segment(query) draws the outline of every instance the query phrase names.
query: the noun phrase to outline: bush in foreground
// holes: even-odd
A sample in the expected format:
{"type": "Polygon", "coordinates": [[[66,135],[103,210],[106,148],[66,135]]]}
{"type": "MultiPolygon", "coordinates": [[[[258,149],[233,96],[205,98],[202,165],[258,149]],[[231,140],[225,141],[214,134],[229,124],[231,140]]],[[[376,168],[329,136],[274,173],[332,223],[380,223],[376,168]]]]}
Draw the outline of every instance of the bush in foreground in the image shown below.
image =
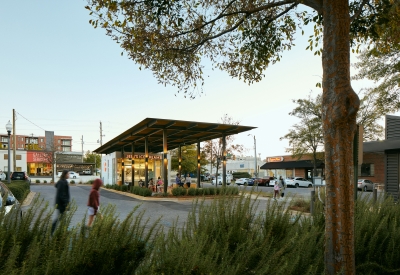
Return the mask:
{"type": "MultiPolygon", "coordinates": [[[[292,216],[290,211],[285,210],[284,205],[270,200],[265,210],[261,212],[256,209],[257,202],[245,196],[235,197],[224,195],[206,204],[202,201],[195,202],[183,228],[172,227],[166,228],[159,226],[157,221],[151,224],[144,222],[143,214],[134,209],[123,222],[119,220],[112,206],[103,209],[104,219],[96,219],[91,231],[80,225],[74,228],[68,228],[75,208],[68,212],[52,237],[50,236],[51,214],[41,201],[37,201],[20,222],[16,219],[13,211],[4,217],[4,212],[0,212],[0,233],[2,257],[0,257],[0,270],[5,274],[172,274],[324,274],[324,221],[323,206],[317,201],[316,206],[316,215],[311,218],[300,215],[292,216]]],[[[400,270],[400,250],[400,208],[389,199],[377,205],[366,198],[357,202],[355,214],[355,246],[357,274],[398,274],[400,270]]]]}
{"type": "Polygon", "coordinates": [[[30,190],[30,183],[26,181],[13,181],[9,184],[7,184],[10,190],[18,201],[21,203],[25,200],[26,196],[29,194],[30,190]]]}

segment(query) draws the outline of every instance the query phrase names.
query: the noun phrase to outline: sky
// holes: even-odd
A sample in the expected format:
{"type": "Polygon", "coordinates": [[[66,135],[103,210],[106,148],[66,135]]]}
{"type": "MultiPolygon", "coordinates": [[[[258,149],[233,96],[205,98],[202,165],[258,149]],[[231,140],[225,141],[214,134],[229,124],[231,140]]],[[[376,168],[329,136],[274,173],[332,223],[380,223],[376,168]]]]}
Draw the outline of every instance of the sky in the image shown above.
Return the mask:
{"type": "MultiPolygon", "coordinates": [[[[250,86],[237,79],[233,79],[225,72],[206,69],[207,77],[203,90],[204,94],[193,100],[188,99],[177,93],[175,88],[158,84],[151,71],[139,70],[139,66],[125,56],[121,56],[122,49],[106,35],[104,29],[94,29],[88,22],[91,18],[83,0],[65,0],[9,1],[1,0],[0,11],[0,23],[3,27],[0,45],[0,126],[3,120],[4,127],[0,133],[6,133],[5,124],[12,119],[12,109],[17,111],[16,134],[44,135],[44,130],[54,131],[56,135],[70,135],[73,139],[73,151],[81,151],[81,139],[83,135],[83,151],[94,150],[100,146],[97,142],[100,138],[100,120],[103,127],[103,144],[148,117],[217,123],[225,113],[239,121],[241,125],[258,127],[257,129],[237,135],[234,143],[243,144],[246,149],[244,155],[254,155],[252,134],[256,137],[257,154],[263,159],[270,156],[287,155],[288,140],[279,141],[298,120],[288,114],[295,106],[291,100],[307,97],[310,92],[315,96],[322,91],[314,86],[322,77],[321,57],[305,50],[311,30],[297,36],[294,49],[284,53],[281,62],[271,66],[265,72],[265,79],[250,86]]],[[[372,84],[364,81],[352,82],[353,88],[356,92],[372,84]]],[[[351,55],[351,63],[357,62],[356,55],[351,55]]]]}

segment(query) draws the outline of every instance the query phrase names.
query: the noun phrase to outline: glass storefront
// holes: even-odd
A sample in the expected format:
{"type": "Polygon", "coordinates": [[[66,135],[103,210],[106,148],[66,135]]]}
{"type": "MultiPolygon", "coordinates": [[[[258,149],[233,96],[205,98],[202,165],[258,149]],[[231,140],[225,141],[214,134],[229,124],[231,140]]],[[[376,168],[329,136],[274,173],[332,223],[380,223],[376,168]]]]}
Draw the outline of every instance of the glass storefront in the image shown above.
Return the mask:
{"type": "Polygon", "coordinates": [[[52,174],[52,165],[49,163],[27,163],[28,171],[29,176],[51,176],[52,174]]]}
{"type": "MultiPolygon", "coordinates": [[[[139,180],[145,180],[145,162],[144,155],[135,155],[134,162],[134,171],[132,171],[132,160],[126,156],[123,161],[123,166],[122,163],[122,158],[118,158],[116,168],[117,166],[117,184],[122,184],[122,171],[124,171],[124,180],[125,184],[132,183],[132,178],[133,176],[134,185],[138,184],[139,180]]],[[[161,169],[162,165],[161,161],[161,156],[154,156],[150,155],[148,161],[148,179],[154,178],[152,179],[154,180],[161,176],[161,169]]]]}

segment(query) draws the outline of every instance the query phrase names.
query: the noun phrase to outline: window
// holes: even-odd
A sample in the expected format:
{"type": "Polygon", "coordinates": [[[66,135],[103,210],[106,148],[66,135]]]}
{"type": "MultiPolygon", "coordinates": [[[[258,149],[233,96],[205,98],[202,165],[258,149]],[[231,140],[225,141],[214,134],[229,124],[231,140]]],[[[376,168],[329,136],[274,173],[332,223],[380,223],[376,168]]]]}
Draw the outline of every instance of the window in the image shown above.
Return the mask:
{"type": "Polygon", "coordinates": [[[71,145],[71,141],[69,140],[63,140],[62,143],[62,145],[70,146],[71,145]]]}
{"type": "Polygon", "coordinates": [[[43,138],[40,138],[40,142],[43,142],[43,138]]]}
{"type": "Polygon", "coordinates": [[[4,159],[7,160],[8,160],[8,154],[4,154],[4,159]]]}
{"type": "Polygon", "coordinates": [[[374,176],[374,164],[364,164],[364,162],[361,166],[361,176],[374,176]]]}
{"type": "Polygon", "coordinates": [[[58,140],[59,145],[61,142],[61,140],[58,140]]]}
{"type": "Polygon", "coordinates": [[[16,167],[16,171],[19,172],[23,171],[22,170],[22,168],[20,167],[16,167]]]}
{"type": "Polygon", "coordinates": [[[21,155],[16,155],[16,160],[21,160],[21,155]]]}

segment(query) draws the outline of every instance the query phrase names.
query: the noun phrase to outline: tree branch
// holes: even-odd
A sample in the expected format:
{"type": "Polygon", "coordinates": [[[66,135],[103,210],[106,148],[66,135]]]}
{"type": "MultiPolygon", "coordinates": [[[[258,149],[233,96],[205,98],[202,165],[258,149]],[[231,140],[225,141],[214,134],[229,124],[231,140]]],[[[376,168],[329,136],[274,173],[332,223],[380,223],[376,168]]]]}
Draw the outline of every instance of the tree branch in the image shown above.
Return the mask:
{"type": "Polygon", "coordinates": [[[314,9],[315,10],[320,14],[322,14],[323,1],[321,0],[306,0],[302,1],[302,3],[303,4],[314,9]]]}
{"type": "MultiPolygon", "coordinates": [[[[192,50],[199,47],[203,45],[208,41],[212,40],[232,31],[238,28],[250,14],[260,11],[261,9],[262,11],[261,7],[249,12],[247,12],[245,16],[240,19],[235,25],[230,28],[223,31],[215,35],[207,37],[203,39],[199,42],[193,45],[183,48],[170,48],[169,50],[179,51],[183,51],[192,50]]],[[[278,18],[285,14],[298,5],[297,1],[296,3],[294,3],[290,6],[280,13],[273,17],[268,20],[266,26],[267,26],[272,22],[278,18]]],[[[286,2],[288,1],[284,1],[282,2],[286,2]]],[[[289,1],[292,2],[294,1],[289,1]]]]}
{"type": "Polygon", "coordinates": [[[351,16],[350,20],[351,22],[359,17],[363,10],[363,6],[367,4],[370,1],[368,0],[363,0],[363,1],[360,5],[358,9],[356,11],[353,16],[351,16]]]}

